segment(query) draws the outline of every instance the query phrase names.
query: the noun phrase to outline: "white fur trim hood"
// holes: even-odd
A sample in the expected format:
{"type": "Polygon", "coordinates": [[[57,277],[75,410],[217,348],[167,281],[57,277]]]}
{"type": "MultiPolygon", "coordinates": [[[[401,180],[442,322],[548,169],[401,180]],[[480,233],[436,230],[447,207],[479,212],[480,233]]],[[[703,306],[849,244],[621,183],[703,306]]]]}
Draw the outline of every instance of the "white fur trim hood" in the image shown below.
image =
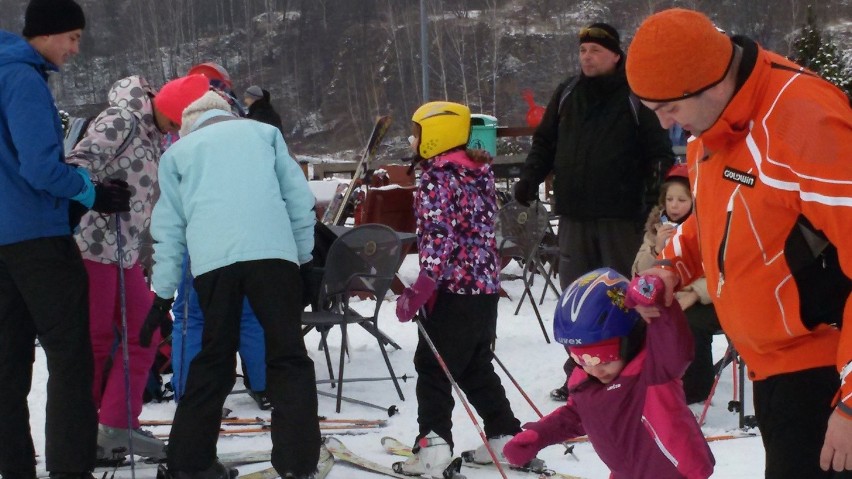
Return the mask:
{"type": "Polygon", "coordinates": [[[214,91],[209,91],[201,97],[186,107],[182,115],[180,136],[183,137],[194,131],[198,119],[205,113],[212,110],[222,110],[226,112],[230,111],[230,105],[220,94],[214,91]]]}

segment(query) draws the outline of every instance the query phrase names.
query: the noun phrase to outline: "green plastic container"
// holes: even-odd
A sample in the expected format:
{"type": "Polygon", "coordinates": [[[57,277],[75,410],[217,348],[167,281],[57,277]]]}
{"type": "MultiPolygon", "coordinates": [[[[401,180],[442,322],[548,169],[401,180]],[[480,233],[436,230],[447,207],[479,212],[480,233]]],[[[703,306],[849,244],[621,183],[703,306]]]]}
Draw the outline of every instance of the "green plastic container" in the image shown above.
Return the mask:
{"type": "Polygon", "coordinates": [[[471,131],[468,148],[475,149],[482,149],[488,151],[492,156],[496,156],[496,148],[497,118],[493,116],[484,114],[471,114],[471,131]]]}

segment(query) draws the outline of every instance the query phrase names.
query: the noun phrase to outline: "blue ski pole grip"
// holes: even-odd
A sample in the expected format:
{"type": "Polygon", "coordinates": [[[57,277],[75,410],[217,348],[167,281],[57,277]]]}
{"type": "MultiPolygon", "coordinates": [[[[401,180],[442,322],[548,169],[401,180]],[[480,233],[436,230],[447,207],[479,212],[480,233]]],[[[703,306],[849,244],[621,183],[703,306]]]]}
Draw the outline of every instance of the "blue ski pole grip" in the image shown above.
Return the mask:
{"type": "Polygon", "coordinates": [[[628,285],[625,301],[626,306],[632,308],[639,306],[650,306],[662,301],[665,285],[662,279],[655,275],[643,275],[634,277],[628,285]]]}

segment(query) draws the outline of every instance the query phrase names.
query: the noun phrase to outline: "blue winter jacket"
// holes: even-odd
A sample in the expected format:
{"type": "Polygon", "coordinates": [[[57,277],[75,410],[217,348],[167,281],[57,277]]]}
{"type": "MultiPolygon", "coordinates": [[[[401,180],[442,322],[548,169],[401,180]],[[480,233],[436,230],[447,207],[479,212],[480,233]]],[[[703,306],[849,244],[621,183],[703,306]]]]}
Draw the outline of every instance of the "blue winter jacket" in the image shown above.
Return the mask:
{"type": "Polygon", "coordinates": [[[57,109],[47,83],[48,71],[59,71],[56,66],[48,62],[22,37],[0,30],[0,246],[37,238],[67,235],[71,234],[68,212],[68,199],[80,193],[85,187],[84,181],[73,166],[65,164],[63,150],[63,132],[57,109]]]}
{"type": "Polygon", "coordinates": [[[153,287],[159,297],[172,298],[181,279],[181,262],[187,248],[192,259],[191,272],[195,278],[204,273],[239,262],[266,259],[283,259],[299,265],[310,260],[314,241],[314,197],[298,164],[292,159],[282,136],[277,128],[256,121],[237,119],[211,124],[198,129],[208,118],[231,114],[222,110],[211,110],[202,115],[195,123],[193,131],[172,145],[161,158],[158,172],[161,195],[154,208],[151,229],[154,245],[153,287]]]}

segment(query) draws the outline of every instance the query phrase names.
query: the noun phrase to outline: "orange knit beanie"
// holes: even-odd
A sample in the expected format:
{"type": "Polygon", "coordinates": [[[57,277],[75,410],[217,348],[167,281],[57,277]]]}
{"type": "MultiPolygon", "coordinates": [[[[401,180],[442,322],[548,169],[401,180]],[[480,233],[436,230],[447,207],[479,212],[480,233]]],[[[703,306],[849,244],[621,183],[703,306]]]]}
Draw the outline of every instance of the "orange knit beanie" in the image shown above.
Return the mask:
{"type": "Polygon", "coordinates": [[[726,75],[734,56],[734,44],[725,34],[718,30],[708,17],[696,11],[675,8],[659,12],[649,17],[640,25],[629,48],[626,63],[626,73],[631,90],[642,100],[657,102],[675,101],[699,94],[721,82],[726,75]]]}
{"type": "Polygon", "coordinates": [[[181,125],[182,114],[185,108],[206,93],[210,89],[209,80],[204,75],[194,74],[175,79],[165,84],[155,96],[154,101],[155,107],[169,119],[177,125],[181,125]]]}

